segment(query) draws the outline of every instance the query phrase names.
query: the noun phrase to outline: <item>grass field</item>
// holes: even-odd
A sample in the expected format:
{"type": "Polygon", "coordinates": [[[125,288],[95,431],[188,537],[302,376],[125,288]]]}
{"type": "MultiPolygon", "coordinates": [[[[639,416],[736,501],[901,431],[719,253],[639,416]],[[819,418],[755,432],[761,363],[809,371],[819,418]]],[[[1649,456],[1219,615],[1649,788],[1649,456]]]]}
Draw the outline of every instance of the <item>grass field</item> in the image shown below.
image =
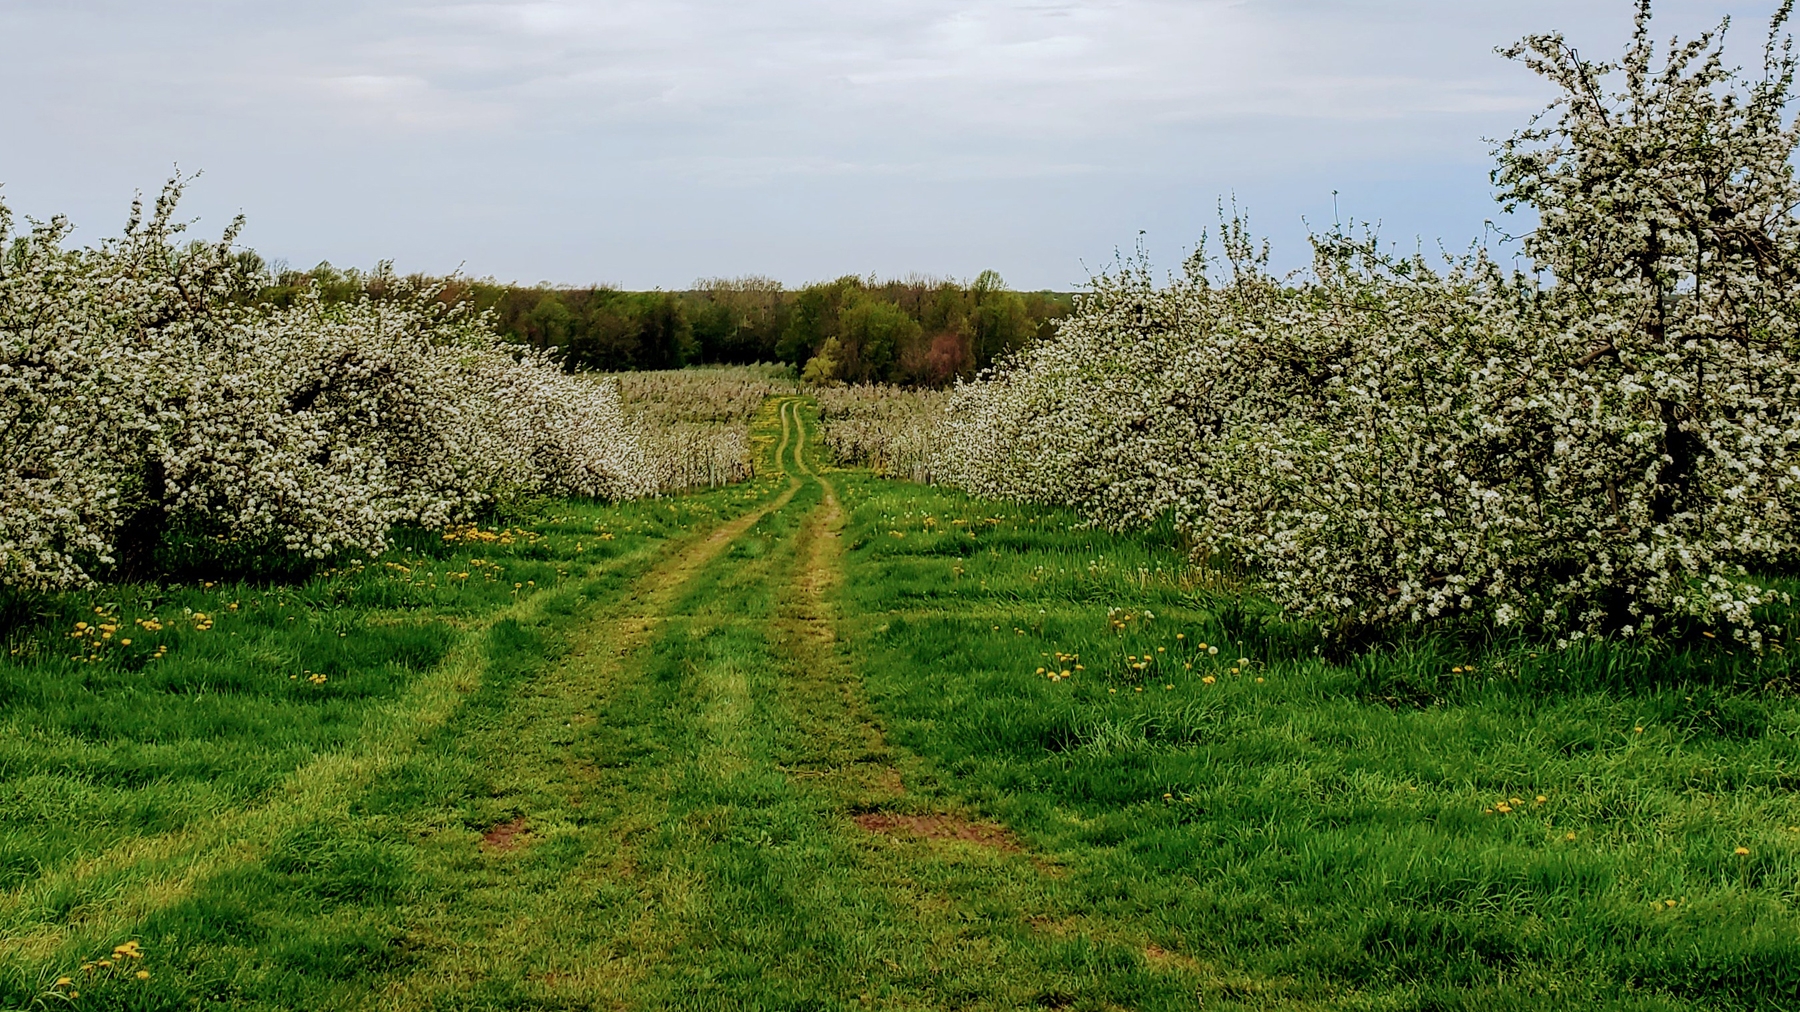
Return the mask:
{"type": "Polygon", "coordinates": [[[7,656],[0,660],[0,1009],[1564,1009],[1800,1009],[1800,709],[1789,655],[1750,656],[1703,637],[1669,650],[1414,638],[1338,661],[1157,539],[1083,531],[1071,514],[996,504],[819,464],[813,407],[788,397],[766,404],[755,428],[765,462],[755,483],[619,506],[565,505],[506,529],[414,536],[385,556],[291,584],[125,588],[6,605],[7,656]]]}

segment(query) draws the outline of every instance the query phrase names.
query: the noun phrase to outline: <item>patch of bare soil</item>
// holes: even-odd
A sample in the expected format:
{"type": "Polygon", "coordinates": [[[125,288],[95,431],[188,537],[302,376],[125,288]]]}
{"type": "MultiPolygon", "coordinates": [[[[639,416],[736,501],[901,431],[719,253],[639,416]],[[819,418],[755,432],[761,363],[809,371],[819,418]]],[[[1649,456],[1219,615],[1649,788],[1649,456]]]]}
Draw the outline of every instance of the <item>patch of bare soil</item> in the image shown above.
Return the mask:
{"type": "Polygon", "coordinates": [[[855,823],[868,832],[891,836],[907,836],[928,839],[960,840],[992,848],[1007,853],[1023,853],[1023,849],[1013,835],[1003,826],[970,822],[950,815],[910,815],[882,812],[872,812],[855,816],[855,823]]]}
{"type": "Polygon", "coordinates": [[[1174,967],[1190,970],[1196,969],[1198,965],[1191,956],[1171,952],[1154,943],[1149,943],[1144,950],[1145,961],[1152,969],[1164,969],[1174,967]]]}
{"type": "Polygon", "coordinates": [[[521,816],[508,822],[497,825],[482,836],[483,845],[498,851],[512,851],[520,845],[520,837],[527,833],[525,818],[521,816]]]}

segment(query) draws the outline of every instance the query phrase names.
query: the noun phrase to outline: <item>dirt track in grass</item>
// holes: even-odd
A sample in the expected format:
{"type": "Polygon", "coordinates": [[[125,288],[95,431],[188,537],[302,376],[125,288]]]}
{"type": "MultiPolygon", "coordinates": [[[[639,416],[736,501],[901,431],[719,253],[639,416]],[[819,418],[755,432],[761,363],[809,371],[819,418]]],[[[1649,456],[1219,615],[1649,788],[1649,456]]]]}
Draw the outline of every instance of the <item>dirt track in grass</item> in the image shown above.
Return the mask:
{"type": "Polygon", "coordinates": [[[955,810],[924,770],[892,750],[866,697],[835,601],[843,585],[843,511],[837,487],[813,456],[800,400],[778,404],[782,435],[773,456],[790,483],[765,505],[690,541],[642,577],[614,610],[585,621],[571,633],[569,651],[460,733],[459,749],[485,757],[477,791],[492,796],[506,817],[489,825],[530,827],[453,870],[405,914],[416,965],[384,984],[381,1004],[393,1007],[801,1007],[818,1000],[925,1008],[958,1006],[944,978],[982,980],[983,1006],[1006,1007],[1038,996],[1049,952],[1021,960],[1016,942],[1032,938],[1031,917],[1045,913],[1042,890],[1055,883],[1006,828],[955,810]]]}

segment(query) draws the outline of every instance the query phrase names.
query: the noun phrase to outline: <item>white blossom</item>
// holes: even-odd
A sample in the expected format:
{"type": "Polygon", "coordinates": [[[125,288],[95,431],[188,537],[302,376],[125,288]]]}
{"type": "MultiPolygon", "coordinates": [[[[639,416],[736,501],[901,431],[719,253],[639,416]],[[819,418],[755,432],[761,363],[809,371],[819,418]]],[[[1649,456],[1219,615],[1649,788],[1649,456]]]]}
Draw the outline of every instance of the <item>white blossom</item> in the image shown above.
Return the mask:
{"type": "Polygon", "coordinates": [[[306,556],[323,557],[350,547],[378,551],[394,523],[445,525],[512,495],[551,493],[617,498],[650,492],[634,431],[621,413],[616,385],[564,374],[543,355],[499,342],[484,319],[392,280],[401,297],[330,306],[311,296],[283,310],[250,305],[257,280],[233,245],[236,223],[218,243],[180,243],[174,212],[182,185],[171,182],[147,219],[136,205],[124,235],[95,249],[65,249],[68,227],[60,218],[14,235],[11,216],[0,209],[0,468],[0,584],[43,589],[88,584],[179,525],[221,537],[276,544],[306,556]]]}
{"type": "Polygon", "coordinates": [[[1197,252],[1183,275],[1159,287],[1141,257],[1096,280],[1055,336],[955,395],[940,475],[981,495],[1072,505],[1108,527],[1132,527],[1170,515],[1204,555],[1254,574],[1290,613],[1381,624],[1467,615],[1557,632],[1643,635],[1676,617],[1726,625],[1756,643],[1755,611],[1773,597],[1746,573],[1800,557],[1800,217],[1790,160],[1800,136],[1784,117],[1795,67],[1777,15],[1761,78],[1747,82],[1723,65],[1718,34],[1672,46],[1665,67],[1653,71],[1647,2],[1621,65],[1584,63],[1558,36],[1532,37],[1510,52],[1565,89],[1564,100],[1498,151],[1502,199],[1537,211],[1542,223],[1524,245],[1543,278],[1505,271],[1480,251],[1435,267],[1424,258],[1384,256],[1373,239],[1338,230],[1316,238],[1311,270],[1277,279],[1240,217],[1226,224],[1221,264],[1197,252]],[[1601,82],[1621,71],[1625,90],[1607,96],[1601,82]]]}

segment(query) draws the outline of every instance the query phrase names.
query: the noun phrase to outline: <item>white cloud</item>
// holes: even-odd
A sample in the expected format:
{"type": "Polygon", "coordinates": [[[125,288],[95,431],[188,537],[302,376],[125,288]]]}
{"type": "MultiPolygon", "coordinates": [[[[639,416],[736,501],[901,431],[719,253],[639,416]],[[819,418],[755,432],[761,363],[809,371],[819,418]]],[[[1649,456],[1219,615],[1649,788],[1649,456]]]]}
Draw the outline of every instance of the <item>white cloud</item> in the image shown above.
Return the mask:
{"type": "MultiPolygon", "coordinates": [[[[677,285],[698,274],[758,271],[796,279],[848,270],[970,271],[991,265],[1023,283],[1062,283],[1144,226],[1184,243],[1203,225],[1218,194],[1237,192],[1284,238],[1343,187],[1365,214],[1459,243],[1487,216],[1484,141],[1518,126],[1546,97],[1531,75],[1491,51],[1527,31],[1563,26],[1590,51],[1615,52],[1629,27],[1628,0],[1035,0],[764,0],[533,0],[517,3],[372,3],[329,0],[280,6],[229,0],[41,3],[0,0],[0,37],[33,40],[1,62],[0,177],[9,201],[35,213],[67,209],[86,221],[113,222],[132,188],[153,184],[171,161],[208,169],[195,202],[250,214],[253,241],[294,257],[365,261],[384,255],[436,270],[464,261],[479,274],[677,285]]],[[[1730,0],[1663,0],[1662,30],[1694,31],[1727,10],[1741,14],[1737,51],[1752,60],[1767,7],[1730,0]]]]}

